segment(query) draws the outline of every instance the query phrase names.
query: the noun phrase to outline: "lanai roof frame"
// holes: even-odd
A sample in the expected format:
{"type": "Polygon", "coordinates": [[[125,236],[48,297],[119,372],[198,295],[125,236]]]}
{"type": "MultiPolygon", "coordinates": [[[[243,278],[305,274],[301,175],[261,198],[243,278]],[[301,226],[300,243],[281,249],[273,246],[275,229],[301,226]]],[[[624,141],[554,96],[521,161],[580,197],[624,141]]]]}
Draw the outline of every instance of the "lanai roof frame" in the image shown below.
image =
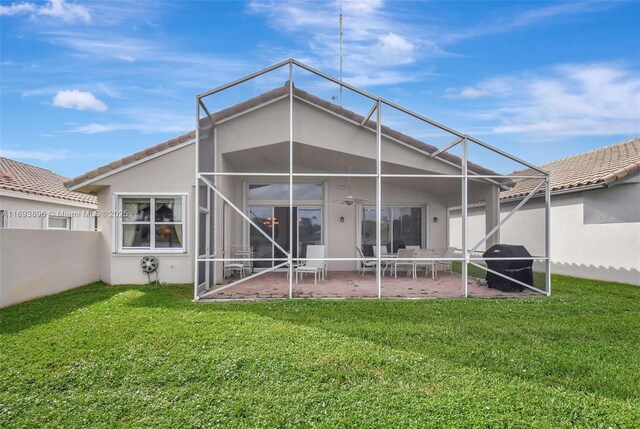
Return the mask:
{"type": "MultiPolygon", "coordinates": [[[[262,232],[258,226],[217,188],[217,177],[228,175],[289,177],[289,216],[293,219],[293,177],[312,177],[318,175],[293,172],[293,104],[295,93],[293,81],[295,66],[372,100],[374,104],[362,121],[361,128],[368,124],[372,115],[376,114],[375,126],[376,140],[376,174],[358,174],[362,177],[376,178],[376,245],[381,246],[381,187],[383,177],[456,178],[462,181],[462,216],[463,240],[461,257],[447,259],[461,262],[463,296],[467,297],[468,263],[490,272],[488,268],[478,264],[479,257],[473,257],[473,251],[499,230],[502,221],[470,250],[467,233],[468,184],[470,180],[486,180],[496,184],[502,179],[541,179],[534,192],[544,185],[545,193],[545,255],[535,259],[543,260],[545,264],[545,291],[522,283],[526,287],[547,295],[551,294],[550,261],[550,186],[549,173],[543,169],[474,137],[465,134],[383,98],[376,96],[313,68],[294,59],[288,59],[223,85],[196,95],[195,117],[196,125],[195,137],[196,147],[195,156],[196,216],[194,252],[194,300],[198,299],[270,271],[287,266],[289,283],[289,298],[293,298],[293,270],[295,259],[292,251],[287,252],[269,237],[264,235],[288,257],[277,260],[278,264],[271,268],[234,283],[209,290],[210,262],[213,262],[213,276],[215,280],[216,262],[223,262],[235,259],[219,257],[215,239],[211,250],[211,220],[216,226],[218,214],[215,195],[221,198],[251,225],[262,232]],[[236,173],[216,171],[214,160],[213,171],[200,171],[200,152],[202,120],[208,118],[213,135],[213,152],[216,157],[215,120],[207,106],[205,99],[220,92],[287,66],[288,66],[287,96],[289,104],[289,173],[236,173]],[[381,149],[383,130],[381,112],[383,105],[388,106],[449,134],[456,139],[426,155],[432,158],[447,162],[443,157],[452,148],[460,145],[462,149],[461,174],[446,175],[438,174],[383,174],[381,149]],[[489,173],[481,174],[469,170],[468,146],[471,142],[523,165],[536,173],[526,175],[502,175],[489,173]],[[199,230],[202,226],[206,229],[204,255],[200,252],[201,247],[199,230]],[[200,206],[200,185],[206,189],[207,206],[200,206]],[[199,280],[199,265],[206,262],[204,283],[199,280]],[[200,225],[200,214],[206,215],[204,225],[200,225]],[[199,290],[204,286],[205,291],[202,295],[199,290]],[[201,118],[203,111],[206,117],[201,118]]],[[[378,253],[376,271],[377,297],[381,299],[381,263],[384,258],[378,253]]],[[[324,258],[325,261],[338,260],[362,261],[362,258],[324,258]]],[[[289,239],[289,249],[293,249],[293,234],[290,228],[289,239]]],[[[518,205],[507,217],[516,212],[523,205],[518,205]]],[[[425,258],[425,260],[437,260],[445,258],[425,258]]],[[[346,178],[347,174],[334,174],[346,178]]],[[[502,273],[492,273],[505,277],[502,273]]],[[[291,221],[289,227],[294,228],[291,221]]]]}

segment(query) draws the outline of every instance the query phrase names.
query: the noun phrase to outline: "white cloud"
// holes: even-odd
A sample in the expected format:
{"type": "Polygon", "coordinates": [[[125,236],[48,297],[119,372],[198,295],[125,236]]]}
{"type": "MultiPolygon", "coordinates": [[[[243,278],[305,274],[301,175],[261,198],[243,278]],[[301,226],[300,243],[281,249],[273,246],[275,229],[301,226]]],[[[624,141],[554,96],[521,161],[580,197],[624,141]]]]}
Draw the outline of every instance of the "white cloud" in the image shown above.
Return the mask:
{"type": "Polygon", "coordinates": [[[457,28],[441,32],[441,36],[437,37],[438,41],[443,44],[448,44],[493,34],[498,34],[505,33],[529,26],[535,25],[541,22],[560,17],[592,12],[597,12],[607,8],[616,6],[613,2],[564,2],[557,4],[553,4],[526,10],[513,14],[507,14],[477,25],[460,26],[457,28]]]}
{"type": "Polygon", "coordinates": [[[16,15],[26,13],[32,13],[36,11],[36,6],[30,3],[14,3],[13,5],[7,6],[0,5],[0,15],[16,15]]]}
{"type": "Polygon", "coordinates": [[[112,112],[121,120],[107,123],[91,123],[68,130],[68,132],[87,134],[93,134],[118,131],[135,131],[147,134],[156,133],[184,133],[194,128],[194,117],[170,110],[166,110],[159,108],[141,108],[132,107],[120,109],[116,112],[112,112]]]}
{"type": "Polygon", "coordinates": [[[69,153],[66,151],[46,151],[12,150],[8,150],[0,149],[0,156],[9,158],[13,159],[32,160],[47,162],[48,161],[69,159],[69,153]]]}
{"type": "MultiPolygon", "coordinates": [[[[351,0],[343,0],[343,42],[344,80],[352,84],[366,86],[383,85],[416,80],[417,74],[411,71],[400,72],[399,68],[416,63],[420,58],[445,54],[433,41],[421,39],[415,35],[420,33],[407,17],[396,15],[387,8],[382,0],[371,1],[351,0]]],[[[337,1],[323,3],[295,0],[286,1],[276,0],[255,0],[250,3],[249,10],[257,14],[265,15],[270,25],[283,31],[300,34],[302,40],[307,40],[306,50],[311,64],[323,69],[337,70],[339,63],[338,57],[339,47],[339,5],[337,1]]],[[[277,57],[291,56],[291,52],[287,51],[277,57]]]]}
{"type": "Polygon", "coordinates": [[[507,94],[511,91],[513,86],[521,84],[512,78],[506,77],[497,77],[481,83],[475,87],[466,87],[459,89],[450,88],[446,90],[445,97],[452,99],[474,99],[484,97],[495,97],[507,94]]]}
{"type": "Polygon", "coordinates": [[[88,134],[93,134],[111,131],[113,130],[112,127],[102,124],[94,123],[78,127],[71,131],[81,133],[88,134]]]}
{"type": "Polygon", "coordinates": [[[32,3],[25,2],[21,3],[14,3],[9,6],[0,6],[0,15],[16,15],[27,14],[31,16],[41,16],[57,18],[67,22],[71,22],[80,21],[88,24],[92,19],[89,11],[86,7],[72,3],[68,3],[64,0],[49,0],[48,4],[39,6],[32,3]]]}
{"type": "MultiPolygon", "coordinates": [[[[335,0],[328,2],[297,0],[251,0],[249,10],[254,13],[264,15],[272,27],[284,32],[294,33],[307,43],[307,51],[312,64],[325,70],[336,70],[338,65],[338,12],[341,3],[343,11],[343,34],[344,80],[350,83],[370,86],[400,83],[421,78],[415,70],[418,63],[422,64],[430,58],[454,55],[445,49],[459,42],[492,34],[507,33],[554,19],[599,11],[616,5],[597,2],[567,2],[542,6],[513,12],[514,7],[507,7],[497,11],[503,13],[489,19],[478,19],[479,25],[471,21],[465,25],[436,24],[432,16],[409,13],[402,7],[388,5],[382,0],[335,0]]],[[[467,91],[459,97],[473,98],[485,95],[472,91],[467,91]]],[[[274,56],[277,60],[291,55],[292,51],[288,50],[274,56]]]]}
{"type": "Polygon", "coordinates": [[[444,97],[457,98],[476,98],[485,97],[482,110],[473,113],[477,118],[494,122],[492,133],[530,133],[542,135],[569,136],[584,136],[640,134],[640,75],[633,69],[613,64],[572,64],[553,67],[545,73],[529,73],[495,78],[461,90],[449,90],[444,97]]]}
{"type": "Polygon", "coordinates": [[[106,104],[94,96],[91,92],[81,91],[77,89],[70,90],[59,91],[53,98],[53,104],[58,107],[69,108],[80,110],[87,110],[106,111],[108,108],[106,104]]]}

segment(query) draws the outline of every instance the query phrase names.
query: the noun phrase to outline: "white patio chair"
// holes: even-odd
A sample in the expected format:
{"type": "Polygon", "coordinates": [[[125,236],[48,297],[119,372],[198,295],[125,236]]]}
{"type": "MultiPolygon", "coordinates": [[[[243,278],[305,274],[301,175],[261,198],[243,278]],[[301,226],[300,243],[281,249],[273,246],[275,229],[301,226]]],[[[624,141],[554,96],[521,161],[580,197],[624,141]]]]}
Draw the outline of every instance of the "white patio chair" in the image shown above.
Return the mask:
{"type": "MultiPolygon", "coordinates": [[[[449,270],[451,275],[453,275],[452,266],[452,261],[450,260],[438,260],[440,261],[435,261],[436,270],[436,274],[440,267],[442,267],[444,271],[449,270]]],[[[441,257],[444,258],[451,258],[455,257],[455,249],[452,247],[448,247],[444,253],[441,257]]]]}
{"type": "Polygon", "coordinates": [[[416,251],[420,250],[420,246],[416,245],[409,245],[405,246],[406,248],[407,249],[411,249],[416,251]]]}
{"type": "Polygon", "coordinates": [[[307,260],[302,261],[300,265],[295,269],[296,277],[296,284],[298,283],[299,273],[303,275],[306,273],[310,273],[314,274],[314,284],[317,284],[318,274],[320,274],[321,281],[324,282],[325,276],[326,265],[325,261],[319,259],[325,258],[325,245],[307,245],[307,260]]]}
{"type": "Polygon", "coordinates": [[[251,273],[252,269],[252,264],[253,248],[248,245],[231,245],[231,255],[233,259],[240,259],[240,261],[227,262],[224,266],[224,276],[227,277],[227,272],[231,271],[232,276],[236,272],[240,272],[240,277],[244,278],[245,271],[251,273]]]}
{"type": "MultiPolygon", "coordinates": [[[[373,249],[374,256],[377,260],[378,255],[382,255],[383,257],[386,253],[387,255],[388,250],[386,245],[376,246],[374,244],[373,249]]],[[[385,273],[387,268],[390,268],[390,274],[393,267],[393,262],[388,260],[383,260],[382,263],[382,275],[384,276],[385,273]]]]}
{"type": "Polygon", "coordinates": [[[366,269],[367,268],[371,268],[371,267],[375,268],[377,265],[377,261],[372,259],[365,259],[365,257],[362,251],[359,247],[356,247],[357,256],[362,259],[364,259],[358,262],[360,262],[359,266],[362,271],[362,275],[363,277],[366,269]]]}
{"type": "Polygon", "coordinates": [[[410,272],[415,280],[416,277],[414,261],[413,259],[415,254],[415,249],[398,249],[397,258],[393,261],[393,265],[394,275],[397,280],[397,272],[398,268],[407,268],[407,276],[410,272]]]}
{"type": "MultiPolygon", "coordinates": [[[[427,277],[430,269],[432,275],[432,279],[435,279],[435,261],[415,260],[416,279],[417,277],[417,271],[420,267],[425,269],[425,277],[427,277]]],[[[432,258],[434,254],[434,249],[419,249],[416,253],[416,259],[423,258],[432,258]]]]}

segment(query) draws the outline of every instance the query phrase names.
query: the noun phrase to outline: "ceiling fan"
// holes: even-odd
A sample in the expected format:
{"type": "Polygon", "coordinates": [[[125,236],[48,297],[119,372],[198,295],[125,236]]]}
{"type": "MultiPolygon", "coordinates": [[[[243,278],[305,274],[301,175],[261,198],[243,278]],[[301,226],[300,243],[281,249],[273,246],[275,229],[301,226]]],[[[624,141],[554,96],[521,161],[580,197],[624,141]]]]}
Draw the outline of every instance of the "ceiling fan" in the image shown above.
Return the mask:
{"type": "Polygon", "coordinates": [[[342,200],[340,200],[336,201],[341,203],[339,204],[344,204],[348,206],[350,206],[354,204],[355,203],[363,203],[367,201],[366,199],[358,198],[354,197],[351,192],[351,179],[350,175],[351,171],[351,168],[349,168],[348,185],[348,195],[342,200]]]}

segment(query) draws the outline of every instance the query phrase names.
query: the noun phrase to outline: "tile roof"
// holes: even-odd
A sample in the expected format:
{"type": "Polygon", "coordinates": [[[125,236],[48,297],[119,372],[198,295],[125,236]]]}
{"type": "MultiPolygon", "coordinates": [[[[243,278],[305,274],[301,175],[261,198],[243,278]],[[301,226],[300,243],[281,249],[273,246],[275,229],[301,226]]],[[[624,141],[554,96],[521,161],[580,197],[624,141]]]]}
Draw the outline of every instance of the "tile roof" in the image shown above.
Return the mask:
{"type": "MultiPolygon", "coordinates": [[[[63,184],[68,188],[77,185],[103,174],[175,146],[186,143],[195,138],[195,130],[169,140],[88,172],[80,176],[69,180],[63,184]]],[[[223,120],[284,96],[289,93],[289,86],[288,81],[283,85],[235,105],[212,114],[214,122],[223,120]]],[[[362,123],[364,116],[313,95],[294,86],[294,95],[298,98],[317,106],[330,111],[346,119],[362,123]]],[[[396,139],[430,153],[437,151],[437,147],[427,144],[386,126],[382,126],[382,133],[387,136],[396,139]]],[[[489,175],[498,175],[493,171],[479,165],[469,162],[469,169],[475,173],[489,175]]],[[[461,165],[461,159],[455,155],[445,152],[438,155],[438,158],[444,159],[456,165],[461,165]]],[[[376,130],[376,121],[369,120],[364,127],[376,130]]],[[[210,120],[204,117],[201,122],[206,125],[210,120]]],[[[510,182],[506,178],[503,182],[506,184],[510,182]]]]}
{"type": "MultiPolygon", "coordinates": [[[[631,175],[637,174],[640,170],[640,136],[616,144],[564,158],[540,166],[551,173],[551,192],[574,189],[578,191],[585,187],[599,184],[604,187],[631,175]]],[[[525,196],[540,182],[536,179],[529,179],[518,182],[513,188],[501,193],[501,199],[513,199],[525,196]]],[[[536,173],[529,168],[511,173],[527,175],[536,173]]]]}
{"type": "Polygon", "coordinates": [[[97,205],[97,197],[78,192],[69,191],[63,184],[68,179],[49,170],[41,168],[6,158],[0,156],[0,189],[72,201],[97,205]]]}

